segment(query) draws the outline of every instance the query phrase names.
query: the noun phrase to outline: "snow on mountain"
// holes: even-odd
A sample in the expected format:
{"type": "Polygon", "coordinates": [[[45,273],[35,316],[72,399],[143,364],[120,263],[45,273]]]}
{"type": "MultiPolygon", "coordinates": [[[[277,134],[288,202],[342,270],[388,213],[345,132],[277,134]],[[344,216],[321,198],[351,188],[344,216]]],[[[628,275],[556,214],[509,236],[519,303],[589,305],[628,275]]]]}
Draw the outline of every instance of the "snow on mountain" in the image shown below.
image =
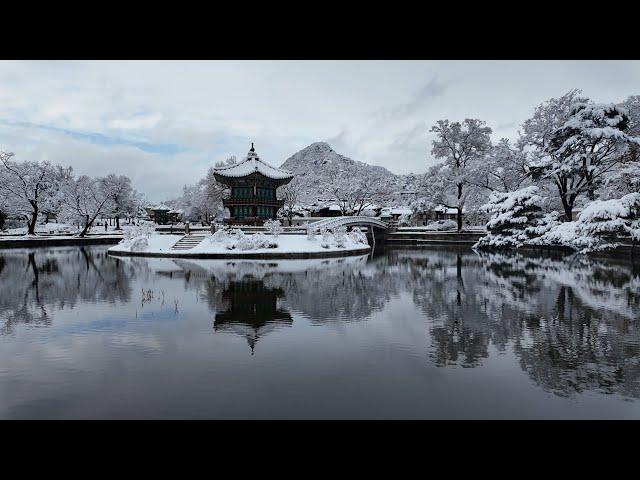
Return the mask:
{"type": "Polygon", "coordinates": [[[364,178],[370,180],[378,189],[387,191],[392,193],[391,198],[375,198],[371,199],[383,204],[394,203],[408,203],[401,200],[411,200],[411,194],[416,188],[416,175],[396,175],[385,168],[354,160],[338,153],[327,142],[316,142],[299,151],[287,159],[279,168],[292,172],[295,176],[291,183],[299,188],[300,194],[299,202],[305,204],[311,204],[321,199],[332,199],[331,186],[336,181],[347,182],[364,178]]]}

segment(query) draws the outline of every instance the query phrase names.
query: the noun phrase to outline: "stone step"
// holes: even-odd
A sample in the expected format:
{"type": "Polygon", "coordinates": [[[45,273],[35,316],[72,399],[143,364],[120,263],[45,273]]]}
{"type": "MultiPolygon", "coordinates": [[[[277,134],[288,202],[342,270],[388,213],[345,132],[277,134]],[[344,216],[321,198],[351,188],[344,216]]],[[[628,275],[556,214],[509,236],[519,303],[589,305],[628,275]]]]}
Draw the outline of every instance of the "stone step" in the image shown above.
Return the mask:
{"type": "Polygon", "coordinates": [[[183,237],[174,244],[171,249],[174,250],[186,250],[191,249],[200,244],[205,237],[200,235],[188,235],[183,237]]]}

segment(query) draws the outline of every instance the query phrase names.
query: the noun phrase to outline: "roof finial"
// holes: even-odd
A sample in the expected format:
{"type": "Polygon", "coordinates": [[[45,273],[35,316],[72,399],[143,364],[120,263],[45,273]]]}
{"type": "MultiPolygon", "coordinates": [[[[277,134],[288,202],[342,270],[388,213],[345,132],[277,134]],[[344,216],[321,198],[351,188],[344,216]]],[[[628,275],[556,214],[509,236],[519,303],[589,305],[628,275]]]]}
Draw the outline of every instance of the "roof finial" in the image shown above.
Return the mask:
{"type": "Polygon", "coordinates": [[[251,148],[250,150],[251,152],[255,152],[254,145],[253,141],[251,144],[251,148]]]}

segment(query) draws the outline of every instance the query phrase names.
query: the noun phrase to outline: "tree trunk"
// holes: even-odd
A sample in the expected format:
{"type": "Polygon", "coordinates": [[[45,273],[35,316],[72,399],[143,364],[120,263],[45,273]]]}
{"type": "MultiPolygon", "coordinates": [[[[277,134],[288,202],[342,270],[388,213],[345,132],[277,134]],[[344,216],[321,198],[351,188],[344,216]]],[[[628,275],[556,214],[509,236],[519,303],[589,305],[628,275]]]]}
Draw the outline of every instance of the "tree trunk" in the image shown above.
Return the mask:
{"type": "Polygon", "coordinates": [[[565,215],[565,221],[567,222],[571,222],[572,220],[572,214],[573,204],[568,201],[563,196],[562,201],[562,203],[565,215]]]}
{"type": "Polygon", "coordinates": [[[457,223],[458,232],[462,231],[462,207],[460,207],[460,203],[462,196],[463,189],[463,185],[464,184],[460,183],[457,186],[458,192],[457,223]]]}
{"type": "Polygon", "coordinates": [[[34,207],[30,221],[28,223],[28,235],[35,235],[35,228],[37,221],[38,211],[37,207],[34,207]]]}
{"type": "Polygon", "coordinates": [[[79,237],[84,237],[88,231],[88,230],[93,222],[93,219],[90,223],[89,221],[89,217],[90,216],[86,215],[85,225],[83,229],[79,235],[79,237]]]}
{"type": "Polygon", "coordinates": [[[119,220],[119,216],[118,214],[115,218],[116,222],[116,226],[115,230],[119,230],[121,229],[120,227],[119,220]]]}

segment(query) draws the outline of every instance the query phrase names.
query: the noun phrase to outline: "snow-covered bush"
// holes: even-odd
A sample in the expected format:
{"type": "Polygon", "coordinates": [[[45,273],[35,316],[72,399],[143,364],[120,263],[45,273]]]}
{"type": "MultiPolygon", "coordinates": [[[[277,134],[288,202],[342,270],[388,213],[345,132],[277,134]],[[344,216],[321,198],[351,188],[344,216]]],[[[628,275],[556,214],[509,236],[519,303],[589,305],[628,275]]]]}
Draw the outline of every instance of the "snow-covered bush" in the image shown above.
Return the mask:
{"type": "Polygon", "coordinates": [[[425,228],[425,230],[430,231],[448,231],[457,230],[457,223],[452,220],[438,220],[428,224],[425,228]]]}
{"type": "Polygon", "coordinates": [[[144,251],[148,246],[148,237],[144,236],[140,236],[130,240],[130,250],[135,252],[140,251],[144,251]]]}
{"type": "Polygon", "coordinates": [[[273,248],[277,247],[277,243],[265,235],[261,233],[256,233],[250,237],[256,249],[263,248],[273,248]]]}
{"type": "Polygon", "coordinates": [[[228,241],[230,236],[227,230],[223,229],[218,229],[210,238],[210,242],[221,243],[228,241]]]}
{"type": "Polygon", "coordinates": [[[123,231],[123,240],[119,243],[128,247],[132,251],[140,251],[145,250],[148,246],[148,240],[150,236],[156,229],[151,225],[144,225],[144,224],[129,228],[123,231]]]}
{"type": "Polygon", "coordinates": [[[558,219],[559,213],[546,224],[547,232],[540,232],[540,227],[536,233],[541,233],[540,237],[530,240],[530,244],[568,247],[583,253],[612,249],[619,245],[621,237],[630,236],[633,242],[640,242],[640,193],[632,193],[621,198],[603,201],[593,201],[585,207],[577,221],[560,223],[558,219]]]}
{"type": "Polygon", "coordinates": [[[309,229],[311,228],[307,229],[307,240],[312,241],[316,241],[317,235],[316,231],[313,229],[309,229]]]}
{"type": "Polygon", "coordinates": [[[267,236],[262,233],[247,235],[239,229],[234,229],[231,234],[228,231],[220,230],[210,237],[209,238],[209,243],[221,243],[229,250],[237,249],[242,251],[268,248],[274,248],[278,246],[276,242],[272,238],[267,236]]]}
{"type": "Polygon", "coordinates": [[[473,248],[512,247],[520,247],[524,245],[530,240],[536,237],[536,229],[541,226],[544,218],[541,207],[542,199],[538,193],[538,187],[532,186],[509,193],[493,192],[487,204],[480,207],[491,215],[486,227],[489,233],[483,237],[475,244],[473,248]]]}
{"type": "Polygon", "coordinates": [[[346,233],[348,232],[346,226],[341,225],[333,228],[333,242],[337,247],[341,248],[345,247],[348,240],[346,233]]]}
{"type": "Polygon", "coordinates": [[[283,229],[279,220],[266,220],[264,223],[264,227],[267,232],[271,235],[277,238],[279,234],[283,232],[283,229]]]}
{"type": "Polygon", "coordinates": [[[154,226],[147,224],[141,224],[128,228],[123,231],[123,237],[124,241],[131,241],[135,238],[145,236],[143,237],[149,238],[150,235],[155,232],[154,226]]]}
{"type": "Polygon", "coordinates": [[[347,234],[352,243],[358,244],[359,243],[363,244],[368,245],[368,241],[366,236],[359,228],[355,228],[347,234]]]}
{"type": "Polygon", "coordinates": [[[541,237],[561,223],[562,223],[562,216],[558,211],[554,211],[545,214],[540,218],[538,219],[537,224],[527,226],[525,230],[532,238],[527,242],[531,244],[538,244],[541,237]]]}
{"type": "Polygon", "coordinates": [[[333,236],[331,232],[330,232],[324,227],[320,229],[321,241],[321,247],[324,248],[329,248],[331,245],[333,240],[333,236]]]}
{"type": "Polygon", "coordinates": [[[620,245],[620,238],[628,236],[635,242],[640,241],[640,193],[631,193],[621,198],[603,201],[596,200],[590,203],[585,207],[577,221],[569,222],[562,226],[557,226],[541,238],[550,242],[557,242],[562,245],[576,249],[583,253],[594,251],[600,251],[612,249],[620,245]]]}
{"type": "Polygon", "coordinates": [[[251,250],[255,249],[255,245],[252,236],[242,235],[237,239],[236,246],[237,249],[245,251],[247,250],[251,250]]]}
{"type": "Polygon", "coordinates": [[[585,249],[595,246],[595,239],[592,237],[583,237],[577,230],[577,222],[560,222],[552,227],[548,232],[530,242],[531,244],[543,246],[558,246],[567,247],[578,250],[585,249]]]}

